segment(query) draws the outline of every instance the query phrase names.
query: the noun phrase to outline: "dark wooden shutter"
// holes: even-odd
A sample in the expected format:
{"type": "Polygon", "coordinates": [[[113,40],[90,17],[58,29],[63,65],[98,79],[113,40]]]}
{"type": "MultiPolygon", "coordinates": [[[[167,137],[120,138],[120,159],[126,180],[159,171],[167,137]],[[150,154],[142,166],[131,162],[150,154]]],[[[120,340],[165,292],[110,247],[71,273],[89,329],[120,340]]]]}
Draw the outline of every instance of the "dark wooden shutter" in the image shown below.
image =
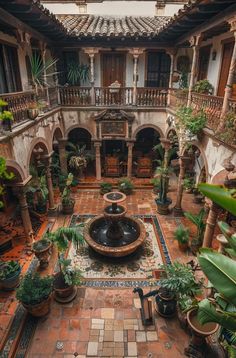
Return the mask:
{"type": "Polygon", "coordinates": [[[227,82],[229,71],[231,60],[232,54],[233,52],[234,42],[224,43],[223,51],[221,67],[220,76],[217,95],[223,97],[224,95],[224,93],[227,82]]]}

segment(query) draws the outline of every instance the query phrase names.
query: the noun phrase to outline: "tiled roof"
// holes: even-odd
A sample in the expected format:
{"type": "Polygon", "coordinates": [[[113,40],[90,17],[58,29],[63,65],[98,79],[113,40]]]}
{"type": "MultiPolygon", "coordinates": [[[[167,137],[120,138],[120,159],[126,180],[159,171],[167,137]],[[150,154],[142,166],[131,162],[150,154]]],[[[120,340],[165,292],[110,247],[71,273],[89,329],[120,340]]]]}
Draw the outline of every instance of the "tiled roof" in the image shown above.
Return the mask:
{"type": "Polygon", "coordinates": [[[154,37],[158,35],[162,27],[169,21],[170,17],[134,17],[130,16],[122,17],[97,16],[89,15],[57,15],[58,18],[67,29],[70,35],[77,37],[98,37],[102,38],[109,37],[154,37]]]}

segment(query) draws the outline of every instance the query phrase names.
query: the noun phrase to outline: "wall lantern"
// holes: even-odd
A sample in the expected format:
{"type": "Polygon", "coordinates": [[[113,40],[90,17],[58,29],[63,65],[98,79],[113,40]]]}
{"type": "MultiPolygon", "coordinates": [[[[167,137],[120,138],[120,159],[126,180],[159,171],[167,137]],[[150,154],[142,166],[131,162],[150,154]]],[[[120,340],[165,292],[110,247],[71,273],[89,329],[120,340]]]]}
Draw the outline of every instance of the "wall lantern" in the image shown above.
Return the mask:
{"type": "Polygon", "coordinates": [[[216,50],[213,50],[212,55],[212,61],[215,61],[216,59],[217,54],[216,50]]]}

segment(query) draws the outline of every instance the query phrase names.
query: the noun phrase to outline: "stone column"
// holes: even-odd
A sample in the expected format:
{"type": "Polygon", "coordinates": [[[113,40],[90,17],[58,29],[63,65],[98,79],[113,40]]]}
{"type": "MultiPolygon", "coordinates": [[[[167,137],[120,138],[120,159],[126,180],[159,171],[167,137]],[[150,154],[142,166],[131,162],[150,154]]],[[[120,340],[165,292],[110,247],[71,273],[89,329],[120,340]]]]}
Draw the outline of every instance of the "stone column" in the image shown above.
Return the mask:
{"type": "Polygon", "coordinates": [[[95,142],[94,144],[95,148],[95,152],[96,166],[96,178],[97,180],[101,180],[101,154],[100,152],[101,142],[95,142]]]}
{"type": "Polygon", "coordinates": [[[58,141],[58,145],[59,157],[61,170],[63,174],[67,175],[68,173],[67,162],[66,151],[65,147],[66,148],[67,139],[59,139],[58,141]]]}
{"type": "Polygon", "coordinates": [[[18,186],[16,185],[13,189],[13,191],[17,197],[19,201],[21,216],[25,233],[26,235],[26,240],[27,244],[31,244],[32,242],[33,235],[33,231],[30,217],[26,197],[25,187],[23,186],[18,186]]]}
{"type": "Polygon", "coordinates": [[[183,182],[185,175],[185,167],[187,159],[187,158],[183,156],[179,156],[179,160],[180,170],[178,179],[177,194],[176,203],[173,209],[173,212],[174,216],[183,216],[183,212],[181,204],[182,203],[183,191],[183,182]]]}
{"type": "Polygon", "coordinates": [[[211,247],[212,242],[214,234],[214,231],[217,224],[217,220],[219,211],[219,206],[213,202],[212,202],[210,206],[210,209],[206,223],[206,227],[204,235],[203,244],[202,246],[205,247],[211,247]]]}
{"type": "Polygon", "coordinates": [[[128,142],[127,145],[128,149],[128,153],[127,170],[127,177],[130,178],[132,177],[132,170],[133,156],[133,152],[132,154],[134,143],[128,142]]]}
{"type": "MultiPolygon", "coordinates": [[[[46,50],[47,44],[43,42],[40,42],[40,48],[42,60],[44,67],[46,62],[45,56],[46,58],[46,50]]],[[[44,70],[43,74],[44,88],[42,88],[46,90],[47,103],[48,102],[50,108],[50,99],[49,95],[48,86],[46,85],[47,83],[47,75],[46,70],[44,70]]]]}
{"type": "Polygon", "coordinates": [[[133,71],[133,105],[136,105],[137,101],[137,91],[138,73],[138,59],[141,54],[143,54],[144,50],[145,49],[139,48],[131,48],[133,49],[129,49],[129,53],[133,55],[134,64],[133,71]]]}
{"type": "Polygon", "coordinates": [[[95,54],[99,53],[99,48],[89,47],[90,48],[85,48],[83,49],[85,53],[89,56],[90,66],[90,75],[91,93],[91,104],[95,105],[95,95],[94,88],[95,78],[94,61],[95,54]]]}
{"type": "Polygon", "coordinates": [[[170,90],[172,89],[173,83],[172,81],[173,77],[174,67],[174,63],[176,51],[175,49],[167,49],[166,52],[170,57],[171,61],[170,67],[170,71],[169,84],[168,86],[169,86],[167,102],[168,106],[170,105],[170,90]]]}
{"type": "Polygon", "coordinates": [[[197,71],[197,63],[198,59],[199,47],[201,40],[201,34],[194,36],[190,39],[190,43],[193,49],[193,54],[191,70],[189,88],[188,97],[187,106],[190,106],[191,104],[191,95],[195,80],[197,71]]]}
{"type": "Polygon", "coordinates": [[[229,71],[228,75],[227,82],[225,89],[223,103],[221,112],[220,121],[219,125],[217,129],[218,132],[222,130],[224,127],[225,116],[229,108],[229,99],[231,98],[232,92],[232,88],[234,77],[235,70],[236,66],[236,17],[233,18],[228,21],[231,27],[231,29],[230,29],[233,33],[235,41],[232,55],[231,60],[229,71]]]}
{"type": "Polygon", "coordinates": [[[54,212],[57,208],[54,201],[54,194],[52,181],[51,172],[51,167],[50,169],[51,163],[51,157],[52,153],[48,154],[50,155],[44,156],[43,160],[44,159],[45,160],[46,176],[47,185],[48,189],[48,194],[49,208],[49,212],[54,212]]]}

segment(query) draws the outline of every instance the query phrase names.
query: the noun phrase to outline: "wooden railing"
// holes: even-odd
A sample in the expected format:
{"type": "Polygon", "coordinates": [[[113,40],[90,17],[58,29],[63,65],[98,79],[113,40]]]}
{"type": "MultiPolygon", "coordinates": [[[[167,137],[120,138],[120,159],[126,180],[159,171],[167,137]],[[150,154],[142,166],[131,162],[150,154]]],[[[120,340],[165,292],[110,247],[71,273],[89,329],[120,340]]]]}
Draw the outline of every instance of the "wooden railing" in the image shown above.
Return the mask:
{"type": "Polygon", "coordinates": [[[207,116],[207,126],[212,129],[215,130],[217,129],[219,123],[222,107],[223,101],[223,97],[208,95],[204,94],[192,93],[191,96],[191,104],[194,108],[199,109],[204,109],[205,112],[207,116]]]}
{"type": "Polygon", "coordinates": [[[73,87],[63,87],[59,88],[60,100],[61,105],[82,106],[86,106],[91,104],[91,89],[87,87],[79,87],[75,86],[73,87]]]}
{"type": "Polygon", "coordinates": [[[35,95],[34,91],[28,91],[26,92],[19,92],[6,94],[2,94],[1,93],[0,98],[8,103],[7,108],[5,108],[13,113],[14,120],[12,124],[17,123],[23,121],[27,119],[28,119],[28,115],[27,110],[29,105],[35,101],[35,95]]]}
{"type": "Polygon", "coordinates": [[[151,88],[147,87],[142,88],[138,87],[137,90],[137,97],[136,102],[137,106],[150,106],[159,107],[166,106],[167,104],[167,100],[168,90],[157,88],[151,88]]]}
{"type": "Polygon", "coordinates": [[[94,88],[95,94],[95,105],[98,106],[120,105],[128,106],[133,104],[133,88],[129,87],[123,87],[115,89],[114,87],[114,89],[107,87],[96,87],[94,88]]]}
{"type": "Polygon", "coordinates": [[[230,99],[229,102],[229,111],[235,113],[236,115],[236,99],[230,99]]]}

